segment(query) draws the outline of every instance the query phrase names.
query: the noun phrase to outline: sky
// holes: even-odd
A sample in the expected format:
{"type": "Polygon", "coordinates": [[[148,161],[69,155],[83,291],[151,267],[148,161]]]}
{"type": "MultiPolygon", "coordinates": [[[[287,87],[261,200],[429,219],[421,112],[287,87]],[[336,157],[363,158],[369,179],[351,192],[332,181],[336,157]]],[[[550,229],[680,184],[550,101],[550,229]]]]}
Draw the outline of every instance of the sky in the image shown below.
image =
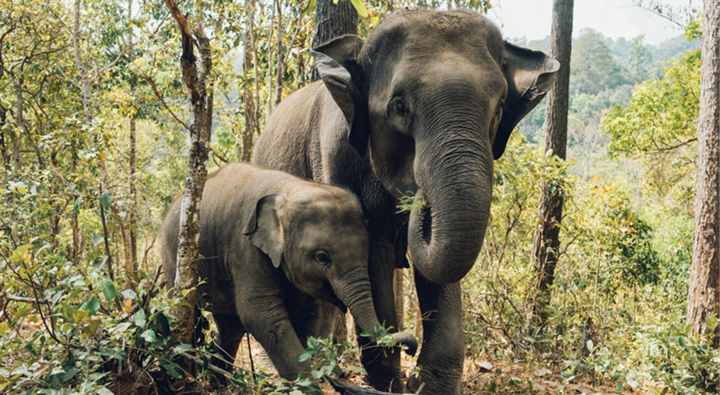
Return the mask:
{"type": "MultiPolygon", "coordinates": [[[[621,37],[630,38],[643,35],[650,44],[656,44],[683,33],[677,26],[647,11],[636,6],[634,0],[574,0],[574,33],[578,32],[584,28],[592,28],[614,38],[621,37]]],[[[489,16],[499,24],[507,38],[516,38],[525,37],[531,40],[544,38],[550,34],[552,7],[552,0],[494,0],[489,16]]],[[[690,0],[664,0],[665,3],[677,6],[686,6],[690,0]]]]}

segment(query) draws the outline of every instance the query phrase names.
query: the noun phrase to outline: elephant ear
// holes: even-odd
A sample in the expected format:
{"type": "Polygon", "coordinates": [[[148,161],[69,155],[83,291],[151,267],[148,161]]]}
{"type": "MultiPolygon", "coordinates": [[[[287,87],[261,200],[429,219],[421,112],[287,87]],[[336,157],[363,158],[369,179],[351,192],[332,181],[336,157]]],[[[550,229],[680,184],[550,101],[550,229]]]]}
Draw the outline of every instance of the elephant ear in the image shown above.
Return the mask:
{"type": "Polygon", "coordinates": [[[363,45],[363,40],[358,36],[349,34],[340,36],[330,40],[312,49],[311,53],[315,60],[315,66],[321,80],[342,112],[349,127],[348,141],[361,153],[365,152],[367,143],[366,110],[367,103],[363,96],[364,74],[358,60],[358,56],[363,45]]]}
{"type": "Polygon", "coordinates": [[[248,220],[244,233],[256,247],[265,253],[270,259],[274,267],[278,268],[282,262],[285,243],[284,236],[284,230],[277,211],[284,205],[284,200],[280,195],[272,194],[260,198],[256,203],[255,209],[251,214],[248,220]]]}
{"type": "Polygon", "coordinates": [[[503,113],[493,146],[493,154],[495,159],[499,159],[503,154],[511,133],[520,120],[532,110],[544,97],[551,88],[561,65],[558,61],[542,52],[524,48],[505,42],[503,70],[508,84],[508,92],[503,109],[503,113]]]}

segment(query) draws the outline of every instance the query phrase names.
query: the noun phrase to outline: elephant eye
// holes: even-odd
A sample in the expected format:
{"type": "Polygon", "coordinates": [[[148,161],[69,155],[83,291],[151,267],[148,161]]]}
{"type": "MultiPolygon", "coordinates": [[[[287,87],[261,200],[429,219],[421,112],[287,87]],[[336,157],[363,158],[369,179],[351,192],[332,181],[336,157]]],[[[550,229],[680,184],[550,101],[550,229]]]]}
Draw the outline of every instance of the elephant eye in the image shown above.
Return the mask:
{"type": "Polygon", "coordinates": [[[323,250],[317,250],[314,254],[314,258],[317,262],[322,264],[325,265],[329,265],[332,261],[330,255],[327,251],[323,250]]]}
{"type": "Polygon", "coordinates": [[[395,97],[389,102],[388,109],[391,114],[395,114],[401,116],[407,116],[409,112],[409,109],[407,104],[403,98],[399,97],[395,97]]]}

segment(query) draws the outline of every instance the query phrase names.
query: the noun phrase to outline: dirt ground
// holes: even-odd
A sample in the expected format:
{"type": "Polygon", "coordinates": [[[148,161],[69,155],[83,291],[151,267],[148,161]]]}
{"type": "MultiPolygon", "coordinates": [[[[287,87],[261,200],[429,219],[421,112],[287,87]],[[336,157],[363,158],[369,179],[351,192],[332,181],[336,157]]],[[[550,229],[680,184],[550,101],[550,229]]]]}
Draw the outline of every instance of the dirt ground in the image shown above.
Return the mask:
{"type": "MultiPolygon", "coordinates": [[[[582,394],[591,395],[618,394],[617,388],[608,386],[596,385],[590,383],[567,383],[561,378],[559,373],[546,368],[519,364],[509,364],[497,361],[466,359],[464,374],[464,394],[468,395],[479,394],[523,395],[566,394],[582,394]]],[[[273,365],[258,342],[251,340],[252,359],[255,369],[268,373],[274,373],[273,365]]],[[[247,340],[243,339],[236,361],[236,366],[249,370],[251,366],[247,340]]],[[[358,385],[365,385],[358,368],[350,372],[347,380],[358,385]]],[[[403,355],[402,364],[404,373],[411,372],[415,364],[414,358],[403,355]]],[[[329,395],[336,395],[335,391],[328,386],[325,393],[329,395]]],[[[641,392],[623,391],[622,394],[641,394],[641,392]]]]}

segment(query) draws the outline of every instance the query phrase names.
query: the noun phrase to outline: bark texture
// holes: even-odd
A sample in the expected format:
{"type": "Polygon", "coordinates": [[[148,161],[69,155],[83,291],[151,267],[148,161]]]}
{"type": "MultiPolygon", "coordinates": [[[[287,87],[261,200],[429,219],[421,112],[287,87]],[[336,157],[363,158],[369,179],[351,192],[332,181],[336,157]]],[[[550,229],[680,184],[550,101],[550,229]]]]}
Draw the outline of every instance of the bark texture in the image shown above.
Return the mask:
{"type": "MultiPolygon", "coordinates": [[[[357,34],[358,24],[358,15],[354,7],[349,0],[338,0],[336,4],[331,0],[317,0],[316,13],[316,30],[312,45],[316,47],[336,37],[347,34],[357,34]]],[[[319,77],[316,70],[313,69],[312,76],[312,80],[317,80],[319,77]]]]}
{"type": "Polygon", "coordinates": [[[248,0],[246,4],[246,30],[244,36],[243,55],[243,73],[245,80],[243,91],[244,121],[244,126],[241,139],[242,145],[237,147],[239,148],[238,156],[241,161],[249,162],[251,160],[252,150],[255,137],[259,132],[259,118],[257,110],[258,104],[258,81],[256,60],[255,35],[254,18],[255,20],[256,0],[248,0]]]}
{"type": "MultiPolygon", "coordinates": [[[[90,125],[91,117],[89,103],[90,86],[86,71],[81,58],[80,39],[81,12],[82,0],[75,0],[74,5],[73,44],[75,65],[80,76],[81,81],[82,101],[83,115],[87,124],[90,125]]],[[[72,240],[72,257],[75,264],[79,263],[82,249],[78,214],[77,210],[73,210],[71,216],[72,240]]],[[[71,165],[73,172],[76,169],[77,161],[75,153],[78,148],[77,138],[72,138],[72,145],[73,152],[71,165]]],[[[109,274],[112,273],[112,258],[106,247],[109,274]]],[[[79,199],[79,196],[74,196],[74,199],[79,199]]],[[[102,183],[100,189],[102,194],[102,183]]],[[[103,218],[105,214],[101,212],[103,218]]],[[[105,236],[107,233],[104,228],[105,236]]]]}
{"type": "Polygon", "coordinates": [[[693,333],[700,335],[711,335],[714,345],[718,345],[718,327],[713,334],[707,333],[709,320],[713,315],[716,319],[720,313],[720,183],[720,3],[716,0],[705,0],[704,5],[700,109],[698,130],[699,152],[696,199],[695,204],[695,219],[696,225],[693,250],[693,258],[689,281],[689,288],[687,318],[693,333]]]}
{"type": "Polygon", "coordinates": [[[283,23],[283,13],[284,2],[281,0],[274,0],[276,19],[277,49],[276,62],[276,79],[274,99],[274,106],[278,105],[282,99],[283,93],[283,85],[285,70],[285,53],[283,41],[283,30],[285,27],[283,23]]]}
{"type": "Polygon", "coordinates": [[[187,19],[178,9],[174,0],[165,0],[166,5],[180,28],[182,45],[181,66],[183,80],[188,91],[193,113],[193,120],[190,130],[191,143],[184,189],[181,200],[176,271],[174,277],[174,287],[176,292],[186,295],[176,314],[178,318],[178,334],[179,340],[188,344],[192,343],[196,320],[195,311],[198,298],[197,287],[198,283],[199,241],[198,211],[207,175],[206,163],[208,158],[212,124],[213,98],[213,82],[211,78],[212,62],[209,40],[200,23],[191,30],[187,19]],[[200,57],[199,68],[194,52],[194,45],[198,46],[200,57]]]}
{"type": "MultiPolygon", "coordinates": [[[[571,49],[574,0],[555,0],[553,6],[553,15],[551,35],[551,54],[562,64],[548,97],[545,133],[545,153],[549,152],[561,159],[566,159],[571,49]]],[[[532,311],[538,325],[543,326],[546,320],[545,309],[550,299],[550,287],[553,283],[560,245],[559,237],[564,201],[564,192],[558,182],[551,181],[544,185],[542,198],[539,211],[540,223],[535,237],[534,248],[537,276],[537,297],[532,311]]]]}
{"type": "MultiPolygon", "coordinates": [[[[126,280],[129,286],[136,284],[137,280],[136,274],[137,270],[137,210],[138,212],[137,201],[136,175],[137,173],[137,138],[136,134],[137,130],[136,124],[137,112],[137,107],[130,117],[129,132],[129,195],[130,202],[128,213],[129,252],[127,257],[126,266],[126,280]]],[[[133,8],[133,0],[128,0],[128,56],[132,59],[134,50],[132,18],[133,8]]],[[[131,95],[136,106],[137,104],[135,76],[131,76],[131,95]]]]}

